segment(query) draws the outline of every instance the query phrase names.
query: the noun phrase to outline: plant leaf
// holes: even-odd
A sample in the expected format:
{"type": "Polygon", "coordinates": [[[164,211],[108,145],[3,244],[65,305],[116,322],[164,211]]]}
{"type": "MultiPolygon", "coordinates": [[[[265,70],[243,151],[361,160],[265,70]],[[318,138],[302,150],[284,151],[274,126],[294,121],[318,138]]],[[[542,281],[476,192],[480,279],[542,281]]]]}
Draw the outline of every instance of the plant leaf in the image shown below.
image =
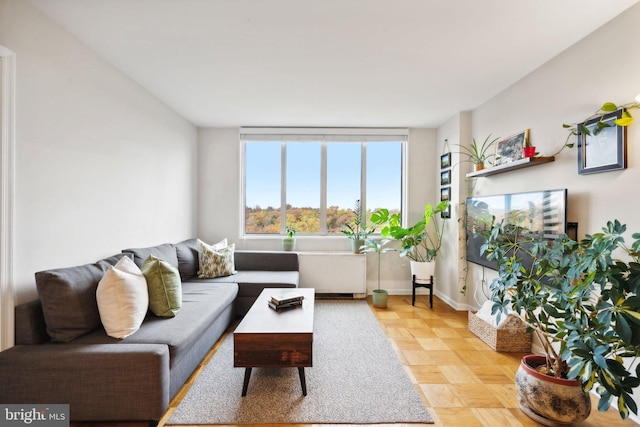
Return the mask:
{"type": "Polygon", "coordinates": [[[611,102],[606,102],[602,105],[601,110],[607,112],[612,112],[617,110],[618,109],[617,105],[611,102]]]}

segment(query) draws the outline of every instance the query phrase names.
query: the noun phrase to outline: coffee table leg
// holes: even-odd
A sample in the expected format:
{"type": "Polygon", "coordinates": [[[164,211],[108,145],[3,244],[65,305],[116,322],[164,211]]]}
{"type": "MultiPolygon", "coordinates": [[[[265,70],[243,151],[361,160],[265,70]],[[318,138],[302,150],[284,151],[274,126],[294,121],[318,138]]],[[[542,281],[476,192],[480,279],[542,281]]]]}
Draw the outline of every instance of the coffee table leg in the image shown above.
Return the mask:
{"type": "Polygon", "coordinates": [[[307,395],[306,380],[305,376],[304,367],[299,367],[298,370],[299,370],[299,374],[302,390],[303,397],[307,395]]]}
{"type": "Polygon", "coordinates": [[[252,369],[251,367],[247,367],[245,370],[244,380],[243,385],[242,395],[243,397],[246,396],[249,382],[252,369]]]}

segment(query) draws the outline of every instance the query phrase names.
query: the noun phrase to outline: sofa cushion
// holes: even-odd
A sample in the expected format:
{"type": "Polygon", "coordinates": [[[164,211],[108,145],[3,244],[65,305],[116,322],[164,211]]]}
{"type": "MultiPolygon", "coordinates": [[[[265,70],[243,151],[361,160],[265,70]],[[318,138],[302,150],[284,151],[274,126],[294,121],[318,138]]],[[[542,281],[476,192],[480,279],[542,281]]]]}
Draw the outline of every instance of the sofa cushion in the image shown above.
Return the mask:
{"type": "Polygon", "coordinates": [[[170,264],[175,268],[179,268],[179,264],[175,246],[169,243],[165,243],[157,246],[142,248],[131,248],[122,250],[123,253],[129,253],[133,254],[133,259],[137,266],[141,267],[146,259],[151,255],[168,262],[170,264]]]}
{"type": "Polygon", "coordinates": [[[209,245],[199,240],[199,261],[200,269],[198,273],[198,278],[212,278],[232,275],[236,273],[234,259],[234,255],[235,243],[220,249],[215,246],[209,245]]]}
{"type": "Polygon", "coordinates": [[[149,301],[146,280],[143,274],[136,264],[129,257],[124,257],[108,269],[98,284],[96,292],[96,297],[101,321],[107,334],[112,337],[121,339],[126,337],[138,330],[144,319],[149,307],[149,301]]]}
{"type": "Polygon", "coordinates": [[[210,284],[206,287],[195,281],[183,283],[183,295],[182,308],[179,314],[172,318],[161,318],[148,314],[138,331],[122,340],[116,340],[106,335],[103,330],[97,330],[78,339],[77,344],[135,343],[140,344],[165,344],[169,346],[172,367],[183,357],[188,357],[189,351],[200,339],[204,330],[208,329],[216,319],[232,305],[237,296],[238,288],[237,284],[210,284]]]}
{"type": "Polygon", "coordinates": [[[125,254],[119,254],[91,264],[73,267],[48,270],[35,273],[36,285],[42,307],[47,333],[53,342],[67,342],[101,327],[101,323],[96,300],[96,291],[98,283],[109,266],[116,264],[125,254]]]}
{"type": "MultiPolygon", "coordinates": [[[[199,270],[199,239],[193,238],[175,244],[176,254],[178,259],[180,276],[182,280],[186,280],[196,277],[199,270]]],[[[211,246],[216,249],[221,249],[227,246],[227,240],[226,238],[211,246]]]]}
{"type": "Polygon", "coordinates": [[[181,279],[178,270],[167,262],[151,255],[144,262],[141,270],[146,280],[149,297],[149,308],[156,316],[163,317],[174,317],[181,307],[182,301],[182,292],[181,279]]]}
{"type": "Polygon", "coordinates": [[[197,276],[198,268],[199,270],[198,249],[198,239],[193,238],[185,240],[174,245],[176,250],[176,254],[178,259],[178,269],[182,280],[186,280],[197,276]]]}
{"type": "Polygon", "coordinates": [[[239,288],[238,293],[238,297],[247,296],[258,296],[264,288],[295,288],[299,286],[299,272],[295,271],[239,271],[232,276],[202,279],[193,279],[188,282],[204,284],[211,283],[237,283],[239,288]]]}

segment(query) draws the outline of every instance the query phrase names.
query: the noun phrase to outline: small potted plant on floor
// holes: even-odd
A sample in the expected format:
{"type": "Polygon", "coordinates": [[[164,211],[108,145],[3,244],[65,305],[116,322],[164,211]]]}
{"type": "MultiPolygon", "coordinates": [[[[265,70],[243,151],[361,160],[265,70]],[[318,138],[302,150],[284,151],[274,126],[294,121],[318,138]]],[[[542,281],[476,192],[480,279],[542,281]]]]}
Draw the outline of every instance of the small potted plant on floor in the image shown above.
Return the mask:
{"type": "Polygon", "coordinates": [[[349,222],[344,223],[345,230],[341,231],[351,240],[352,252],[359,254],[367,238],[376,228],[367,229],[366,224],[362,225],[362,210],[361,201],[359,198],[356,202],[353,211],[353,219],[349,222]]]}
{"type": "Polygon", "coordinates": [[[374,307],[381,308],[387,308],[388,293],[387,290],[380,288],[380,278],[381,254],[396,250],[386,246],[393,240],[389,239],[383,239],[379,241],[372,239],[367,239],[365,242],[365,246],[362,252],[365,253],[377,253],[378,257],[377,262],[377,280],[378,284],[377,289],[372,290],[372,300],[374,307]]]}
{"type": "Polygon", "coordinates": [[[295,250],[296,246],[296,237],[295,239],[296,229],[292,226],[287,226],[286,229],[286,235],[283,239],[282,242],[282,246],[283,250],[287,251],[291,251],[295,250]]]}
{"type": "Polygon", "coordinates": [[[460,154],[466,155],[467,159],[462,161],[471,162],[474,166],[474,171],[479,171],[485,169],[485,163],[496,154],[489,152],[490,149],[499,138],[497,138],[490,140],[491,135],[489,135],[481,145],[476,142],[475,138],[470,146],[457,144],[462,150],[460,154]]]}
{"type": "Polygon", "coordinates": [[[441,248],[444,230],[444,222],[439,217],[441,213],[448,209],[449,201],[442,201],[434,207],[430,204],[426,205],[422,218],[413,225],[406,227],[402,226],[402,218],[400,213],[390,214],[388,209],[379,209],[371,215],[371,222],[378,225],[382,225],[381,235],[385,238],[389,237],[399,241],[401,246],[400,256],[409,258],[413,274],[417,280],[429,280],[434,275],[435,267],[435,260],[441,248]]]}
{"type": "Polygon", "coordinates": [[[493,313],[499,316],[514,313],[522,319],[542,344],[545,356],[525,356],[516,377],[516,385],[520,407],[530,417],[547,425],[551,422],[572,423],[584,419],[590,414],[590,400],[586,392],[594,388],[600,397],[599,410],[606,411],[614,400],[622,418],[626,418],[630,412],[637,413],[637,408],[631,394],[633,389],[640,385],[640,368],[630,369],[622,363],[640,357],[640,240],[640,233],[633,234],[634,243],[629,248],[622,237],[627,227],[616,220],[608,223],[602,232],[587,236],[579,242],[570,239],[565,235],[552,241],[542,240],[531,234],[521,232],[518,226],[499,223],[492,228],[487,241],[480,250],[499,263],[499,275],[490,285],[493,313]],[[560,390],[560,395],[549,397],[545,392],[560,390]],[[614,253],[625,256],[624,260],[614,259],[614,253]],[[554,401],[563,403],[555,406],[554,401]]]}

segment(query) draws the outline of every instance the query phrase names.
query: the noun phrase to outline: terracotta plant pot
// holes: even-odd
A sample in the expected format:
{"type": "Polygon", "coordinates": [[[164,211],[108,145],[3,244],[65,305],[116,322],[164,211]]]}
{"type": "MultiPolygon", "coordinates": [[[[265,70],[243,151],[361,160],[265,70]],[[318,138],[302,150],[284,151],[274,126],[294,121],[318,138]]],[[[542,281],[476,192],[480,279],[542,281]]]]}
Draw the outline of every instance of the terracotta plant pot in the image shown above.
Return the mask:
{"type": "Polygon", "coordinates": [[[524,147],[523,152],[524,157],[527,158],[534,157],[535,155],[535,151],[536,147],[534,146],[530,146],[528,147],[524,147]]]}
{"type": "Polygon", "coordinates": [[[474,164],[474,171],[480,171],[484,169],[484,163],[478,163],[474,164]]]}
{"type": "Polygon", "coordinates": [[[523,358],[516,374],[516,387],[519,405],[522,411],[531,418],[540,423],[547,426],[556,426],[560,424],[570,424],[584,420],[589,416],[591,409],[591,402],[587,393],[583,391],[580,381],[557,378],[538,372],[535,367],[545,364],[545,356],[529,355],[523,358]]]}

